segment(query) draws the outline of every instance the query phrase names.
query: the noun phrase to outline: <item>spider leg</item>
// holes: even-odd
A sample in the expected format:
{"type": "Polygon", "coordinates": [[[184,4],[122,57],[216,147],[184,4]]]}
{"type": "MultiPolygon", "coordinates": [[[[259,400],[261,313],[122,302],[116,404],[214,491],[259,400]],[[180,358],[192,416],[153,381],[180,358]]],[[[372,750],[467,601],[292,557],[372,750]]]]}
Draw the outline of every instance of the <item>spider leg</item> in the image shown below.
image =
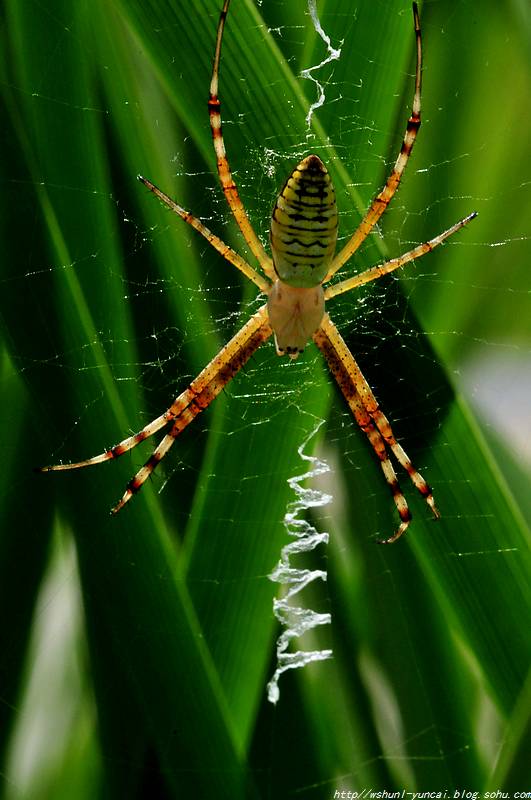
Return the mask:
{"type": "Polygon", "coordinates": [[[380,461],[387,481],[391,489],[402,522],[396,533],[383,543],[395,542],[407,529],[411,516],[405,499],[402,494],[396,476],[385,451],[385,444],[389,447],[402,467],[405,469],[414,485],[425,499],[437,519],[440,515],[435,506],[431,489],[420,473],[416,470],[408,456],[396,440],[389,423],[379,406],[369,386],[345,342],[326,313],[320,326],[313,339],[323,354],[338,385],[361,428],[365,431],[380,461]],[[360,411],[360,406],[374,425],[370,427],[365,416],[360,411]]]}
{"type": "Polygon", "coordinates": [[[235,219],[250,249],[258,261],[266,276],[272,280],[276,279],[271,258],[267,254],[256,234],[245,211],[236,186],[231,173],[223,139],[221,118],[220,103],[218,96],[219,70],[223,33],[230,0],[226,0],[220,15],[217,33],[216,46],[210,88],[208,107],[214,148],[217,159],[217,169],[223,191],[235,219]]]}
{"type": "MultiPolygon", "coordinates": [[[[340,387],[355,418],[360,428],[366,435],[379,460],[385,478],[391,490],[396,507],[401,520],[401,524],[393,536],[384,542],[389,543],[395,541],[405,532],[411,520],[411,513],[401,489],[395,471],[387,453],[386,444],[380,432],[376,427],[362,401],[360,396],[352,383],[348,384],[344,374],[340,387]]],[[[326,342],[320,338],[318,331],[316,342],[331,367],[331,355],[326,342]]],[[[335,372],[336,380],[340,383],[335,372]]]]}
{"type": "Polygon", "coordinates": [[[153,435],[176,417],[178,410],[174,412],[174,409],[178,409],[181,404],[184,408],[190,401],[193,396],[188,388],[174,402],[171,407],[158,417],[152,421],[140,431],[125,439],[109,449],[98,455],[78,462],[64,463],[35,468],[37,472],[65,471],[83,468],[89,466],[96,465],[117,458],[132,449],[138,444],[153,435]]]}
{"type": "Polygon", "coordinates": [[[415,86],[411,115],[408,120],[402,146],[391,173],[388,178],[384,187],[374,199],[369,209],[351,238],[335,257],[332,262],[325,280],[329,280],[351,257],[372,230],[388,206],[398,187],[406,167],[421,124],[421,83],[422,55],[421,32],[417,3],[413,3],[413,11],[417,52],[415,86]]]}
{"type": "Polygon", "coordinates": [[[466,225],[477,216],[477,211],[472,213],[429,241],[419,245],[401,256],[370,268],[357,275],[335,284],[327,287],[324,293],[326,300],[349,291],[359,286],[372,281],[392,272],[407,263],[428,253],[457,231],[466,225]]]}
{"type": "Polygon", "coordinates": [[[127,500],[123,498],[119,505],[112,510],[115,514],[139,488],[169,448],[175,438],[202,410],[206,408],[250,357],[262,342],[266,341],[272,333],[268,320],[266,304],[259,309],[191,383],[187,389],[177,397],[173,404],[161,415],[151,422],[140,431],[124,440],[112,448],[96,456],[79,462],[55,465],[38,468],[39,472],[71,470],[93,465],[117,458],[154,434],[170,422],[174,423],[171,432],[163,440],[147,463],[128,486],[127,500]],[[148,471],[142,480],[137,481],[138,476],[150,465],[148,471]]]}
{"type": "Polygon", "coordinates": [[[165,436],[149,458],[128,484],[121,499],[110,513],[115,514],[136,494],[171,447],[177,437],[201,411],[207,408],[210,404],[259,347],[263,343],[273,334],[267,318],[266,305],[262,307],[222,350],[192,383],[189,389],[192,393],[192,398],[175,417],[174,423],[169,433],[165,436]]]}
{"type": "Polygon", "coordinates": [[[139,175],[138,180],[169,208],[188,224],[202,235],[220,255],[235,266],[250,280],[255,283],[261,291],[267,294],[269,290],[270,284],[237,253],[221,239],[213,233],[197,218],[183,208],[162,191],[149,180],[139,175]]]}

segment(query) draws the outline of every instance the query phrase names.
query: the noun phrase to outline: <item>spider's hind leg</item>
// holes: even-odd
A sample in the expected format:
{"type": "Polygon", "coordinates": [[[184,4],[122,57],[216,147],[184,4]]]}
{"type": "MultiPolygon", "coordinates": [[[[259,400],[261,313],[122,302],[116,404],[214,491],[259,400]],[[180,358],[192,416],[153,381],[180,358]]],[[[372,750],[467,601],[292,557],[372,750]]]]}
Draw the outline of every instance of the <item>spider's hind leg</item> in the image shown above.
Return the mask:
{"type": "Polygon", "coordinates": [[[315,342],[323,354],[338,385],[358,423],[367,436],[380,461],[386,480],[390,487],[402,522],[397,532],[383,543],[395,542],[406,530],[412,517],[397,480],[396,474],[388,457],[387,448],[392,451],[400,465],[405,469],[414,485],[426,501],[437,519],[440,515],[436,508],[431,489],[423,477],[416,469],[402,447],[397,442],[387,419],[380,409],[374,395],[346,344],[326,313],[320,327],[314,337],[315,342]]]}
{"type": "Polygon", "coordinates": [[[387,539],[379,540],[379,543],[391,543],[397,540],[407,529],[411,520],[411,513],[392,464],[388,456],[385,440],[375,425],[356,390],[352,386],[349,396],[343,391],[346,400],[360,428],[367,436],[369,441],[379,460],[386,480],[391,490],[394,502],[401,520],[401,524],[395,533],[387,539]]]}
{"type": "Polygon", "coordinates": [[[423,477],[414,466],[410,459],[400,444],[396,441],[389,422],[383,413],[378,407],[375,399],[367,383],[367,387],[375,404],[375,408],[368,410],[383,438],[386,443],[391,449],[400,465],[405,469],[414,485],[426,501],[436,519],[440,519],[440,514],[436,506],[431,488],[423,477]]]}

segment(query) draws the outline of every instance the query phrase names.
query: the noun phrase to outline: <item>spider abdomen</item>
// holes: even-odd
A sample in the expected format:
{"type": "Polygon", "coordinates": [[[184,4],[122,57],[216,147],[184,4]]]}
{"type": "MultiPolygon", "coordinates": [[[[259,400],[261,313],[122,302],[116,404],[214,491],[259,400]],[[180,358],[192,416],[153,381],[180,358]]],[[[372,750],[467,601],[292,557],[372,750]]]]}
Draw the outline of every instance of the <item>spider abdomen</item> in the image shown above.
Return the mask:
{"type": "Polygon", "coordinates": [[[317,287],[324,279],[334,254],[337,240],[338,217],[335,193],[329,173],[319,157],[311,154],[299,163],[287,180],[277,199],[273,210],[270,235],[273,262],[278,277],[287,285],[299,288],[317,287]]]}

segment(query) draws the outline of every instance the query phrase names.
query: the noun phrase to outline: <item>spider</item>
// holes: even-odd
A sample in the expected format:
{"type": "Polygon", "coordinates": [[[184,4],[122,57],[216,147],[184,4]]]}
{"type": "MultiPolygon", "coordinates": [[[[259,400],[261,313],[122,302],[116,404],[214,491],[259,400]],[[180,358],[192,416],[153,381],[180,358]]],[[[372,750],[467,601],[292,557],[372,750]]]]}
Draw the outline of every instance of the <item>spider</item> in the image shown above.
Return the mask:
{"type": "Polygon", "coordinates": [[[399,256],[332,285],[328,282],[353,255],[373,229],[397,190],[416,139],[421,122],[421,75],[422,51],[420,22],[417,4],[412,3],[416,45],[416,73],[412,108],[399,154],[384,187],[374,199],[349,241],[335,254],[338,225],[338,214],[333,186],[328,170],[317,155],[311,153],[296,166],[277,197],[272,214],[270,233],[271,258],[266,252],[252,226],[239,196],[228,162],[222,131],[218,83],[222,42],[230,0],[225,0],[218,24],[208,106],[213,143],[221,186],[236,222],[261,270],[257,270],[195,217],[143,176],[137,177],[155,196],[205,238],[215,250],[254,283],[267,300],[177,398],[167,410],[137,433],[97,456],[75,463],[61,464],[39,468],[42,472],[77,469],[117,458],[168,425],[172,426],[149,458],[128,484],[122,497],[110,512],[115,515],[137,493],[170,448],[179,434],[209,405],[258,348],[273,335],[277,353],[295,360],[312,337],[324,357],[358,425],[366,435],[379,460],[400,518],[399,528],[384,543],[395,542],[409,527],[411,514],[389,457],[389,450],[405,470],[437,519],[439,515],[431,489],[396,439],[388,422],[348,347],[325,309],[325,301],[379,278],[426,254],[472,220],[477,214],[472,213],[432,239],[399,256]]]}

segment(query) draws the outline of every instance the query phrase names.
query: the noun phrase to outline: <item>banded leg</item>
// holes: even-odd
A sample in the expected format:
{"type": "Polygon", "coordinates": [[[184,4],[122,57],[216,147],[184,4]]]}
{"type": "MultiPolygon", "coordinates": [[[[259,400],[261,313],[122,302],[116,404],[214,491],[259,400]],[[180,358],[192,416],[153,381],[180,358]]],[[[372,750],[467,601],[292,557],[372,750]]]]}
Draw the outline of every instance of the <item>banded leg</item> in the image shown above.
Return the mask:
{"type": "MultiPolygon", "coordinates": [[[[437,519],[440,515],[435,505],[431,489],[420,473],[416,470],[408,456],[396,440],[388,420],[380,409],[374,395],[346,344],[329,317],[325,315],[320,328],[314,336],[314,340],[323,353],[342,392],[350,406],[350,399],[355,391],[358,395],[364,408],[374,423],[386,445],[390,448],[400,465],[405,469],[414,485],[426,501],[437,519]]],[[[397,533],[385,542],[389,543],[395,541],[407,529],[407,525],[401,525],[397,533]]],[[[396,488],[390,483],[394,497],[396,488]]],[[[401,513],[402,523],[410,521],[403,518],[401,513]]]]}
{"type": "Polygon", "coordinates": [[[357,287],[370,282],[392,272],[415,259],[420,257],[431,251],[460,229],[466,225],[477,216],[477,211],[472,213],[429,241],[419,245],[401,256],[370,268],[357,275],[339,282],[326,288],[324,294],[326,300],[349,291],[357,287]]]}
{"type": "Polygon", "coordinates": [[[390,543],[396,541],[407,529],[411,520],[411,513],[401,489],[395,471],[387,453],[385,441],[373,422],[353,384],[349,379],[335,352],[330,346],[330,341],[321,329],[314,336],[314,340],[324,356],[360,428],[366,435],[379,460],[386,481],[390,487],[397,510],[401,520],[399,528],[389,539],[380,540],[380,543],[390,543]]]}
{"type": "Polygon", "coordinates": [[[369,209],[351,238],[333,260],[329,269],[326,280],[330,279],[352,256],[372,230],[386,209],[397,190],[406,167],[421,124],[422,47],[420,22],[417,3],[413,3],[413,11],[417,52],[415,86],[411,115],[408,121],[400,152],[384,187],[373,201],[369,209]]]}
{"type": "Polygon", "coordinates": [[[235,266],[250,280],[255,283],[261,291],[267,294],[269,290],[270,284],[237,253],[221,239],[213,233],[198,219],[179,205],[150,181],[142,176],[138,175],[138,180],[169,208],[188,224],[202,235],[220,255],[235,266]]]}
{"type": "Polygon", "coordinates": [[[217,169],[223,191],[235,219],[249,247],[259,263],[266,276],[272,280],[276,279],[272,261],[257,236],[245,211],[231,173],[226,153],[222,131],[220,103],[218,95],[219,73],[221,50],[225,22],[231,0],[226,0],[220,15],[217,33],[216,46],[210,88],[208,107],[214,148],[217,159],[217,169]]]}
{"type": "Polygon", "coordinates": [[[260,315],[262,322],[243,341],[242,337],[248,324],[230,341],[229,346],[238,338],[239,344],[236,350],[226,352],[227,345],[214,360],[219,362],[213,374],[208,381],[202,380],[202,387],[198,382],[203,373],[189,386],[193,395],[190,401],[176,417],[170,432],[165,436],[149,458],[129,483],[119,503],[110,512],[115,515],[136,494],[171,447],[177,437],[216,397],[259,347],[263,343],[272,335],[272,330],[266,317],[258,312],[251,320],[260,315]],[[220,358],[225,352],[225,358],[220,358]]]}
{"type": "MultiPolygon", "coordinates": [[[[173,438],[202,410],[210,403],[243,365],[262,342],[266,341],[272,333],[269,325],[266,305],[263,305],[191,383],[189,387],[177,397],[173,404],[162,414],[137,433],[125,439],[110,449],[94,457],[79,462],[40,467],[38,472],[62,471],[82,468],[115,459],[132,449],[138,444],[153,435],[170,422],[179,427],[173,438]]],[[[122,499],[121,506],[127,501],[122,499]]],[[[116,506],[114,513],[119,510],[116,506]]]]}
{"type": "Polygon", "coordinates": [[[367,411],[375,423],[385,442],[391,449],[400,465],[406,470],[412,482],[427,502],[436,518],[441,517],[435,505],[431,489],[425,480],[415,468],[406,453],[396,440],[393,433],[389,422],[381,410],[377,401],[369,385],[334,323],[330,319],[326,313],[321,324],[321,329],[326,335],[350,380],[354,385],[367,411]]]}

